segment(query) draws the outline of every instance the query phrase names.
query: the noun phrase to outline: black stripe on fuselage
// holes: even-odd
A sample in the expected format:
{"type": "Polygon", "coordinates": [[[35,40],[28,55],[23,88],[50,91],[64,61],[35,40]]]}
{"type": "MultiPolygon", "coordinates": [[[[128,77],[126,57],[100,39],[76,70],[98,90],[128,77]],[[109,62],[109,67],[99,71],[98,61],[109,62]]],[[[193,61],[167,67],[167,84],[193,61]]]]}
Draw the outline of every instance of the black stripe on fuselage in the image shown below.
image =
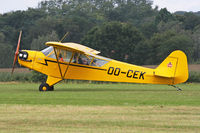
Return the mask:
{"type": "MultiPolygon", "coordinates": [[[[87,66],[76,64],[72,64],[61,62],[59,62],[61,64],[73,66],[86,68],[93,69],[101,70],[106,71],[108,70],[106,69],[97,68],[93,67],[87,66]]],[[[48,66],[48,62],[57,63],[58,63],[57,61],[49,60],[45,59],[45,63],[40,63],[40,64],[48,66]]]]}

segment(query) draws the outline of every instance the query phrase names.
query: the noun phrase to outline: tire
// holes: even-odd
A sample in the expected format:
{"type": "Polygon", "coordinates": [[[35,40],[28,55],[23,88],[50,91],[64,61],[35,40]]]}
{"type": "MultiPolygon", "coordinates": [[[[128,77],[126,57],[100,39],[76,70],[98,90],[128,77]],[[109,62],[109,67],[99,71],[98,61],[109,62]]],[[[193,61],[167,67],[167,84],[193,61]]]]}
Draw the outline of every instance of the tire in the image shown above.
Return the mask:
{"type": "Polygon", "coordinates": [[[53,89],[47,84],[45,83],[42,83],[39,87],[39,91],[49,91],[53,89]]]}
{"type": "Polygon", "coordinates": [[[49,91],[54,91],[54,86],[50,86],[49,91]]]}

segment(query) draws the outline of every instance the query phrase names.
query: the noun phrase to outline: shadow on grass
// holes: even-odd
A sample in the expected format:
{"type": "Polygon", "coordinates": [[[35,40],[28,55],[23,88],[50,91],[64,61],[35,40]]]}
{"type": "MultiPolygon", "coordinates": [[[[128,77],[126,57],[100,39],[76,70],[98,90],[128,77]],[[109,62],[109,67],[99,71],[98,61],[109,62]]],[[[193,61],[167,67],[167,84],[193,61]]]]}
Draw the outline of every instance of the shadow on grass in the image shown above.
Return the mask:
{"type": "Polygon", "coordinates": [[[70,89],[64,88],[56,89],[56,87],[54,91],[57,92],[154,92],[152,91],[156,92],[160,92],[171,91],[178,91],[175,89],[169,89],[171,88],[163,89],[159,89],[161,90],[155,89],[106,89],[104,88],[100,89],[102,88],[96,89],[70,89]]]}

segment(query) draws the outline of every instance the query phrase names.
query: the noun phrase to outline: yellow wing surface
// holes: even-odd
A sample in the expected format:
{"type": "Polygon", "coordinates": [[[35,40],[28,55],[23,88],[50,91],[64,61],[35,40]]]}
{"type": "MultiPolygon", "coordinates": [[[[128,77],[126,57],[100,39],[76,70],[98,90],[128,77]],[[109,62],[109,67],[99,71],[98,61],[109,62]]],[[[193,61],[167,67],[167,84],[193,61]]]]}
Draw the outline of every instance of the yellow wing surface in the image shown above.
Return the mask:
{"type": "Polygon", "coordinates": [[[99,81],[123,82],[136,83],[164,84],[168,84],[171,85],[180,83],[185,82],[188,78],[188,70],[187,57],[183,52],[178,50],[173,52],[155,69],[153,69],[126,63],[103,57],[98,55],[100,52],[80,44],[74,43],[47,42],[46,45],[54,47],[54,51],[42,51],[40,52],[26,51],[29,55],[26,60],[19,60],[19,63],[24,66],[42,73],[48,76],[46,83],[51,86],[64,79],[92,80],[99,81]],[[83,58],[86,62],[85,64],[79,62],[78,58],[83,58]],[[55,54],[61,54],[64,59],[60,60],[58,55],[55,56],[55,54]]]}
{"type": "Polygon", "coordinates": [[[54,47],[68,50],[82,53],[94,54],[95,55],[101,53],[98,51],[93,49],[80,44],[69,42],[71,43],[67,43],[53,42],[47,42],[46,45],[48,46],[52,46],[54,47]]]}

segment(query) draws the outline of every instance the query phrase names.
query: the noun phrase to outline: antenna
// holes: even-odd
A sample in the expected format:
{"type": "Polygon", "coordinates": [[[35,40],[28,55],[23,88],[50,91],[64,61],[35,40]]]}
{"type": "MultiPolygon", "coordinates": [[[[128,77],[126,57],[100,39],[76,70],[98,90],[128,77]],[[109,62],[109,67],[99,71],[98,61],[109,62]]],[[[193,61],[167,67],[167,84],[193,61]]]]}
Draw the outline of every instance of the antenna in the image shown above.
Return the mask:
{"type": "Polygon", "coordinates": [[[69,34],[69,32],[67,32],[62,38],[59,42],[61,43],[69,34]]]}

